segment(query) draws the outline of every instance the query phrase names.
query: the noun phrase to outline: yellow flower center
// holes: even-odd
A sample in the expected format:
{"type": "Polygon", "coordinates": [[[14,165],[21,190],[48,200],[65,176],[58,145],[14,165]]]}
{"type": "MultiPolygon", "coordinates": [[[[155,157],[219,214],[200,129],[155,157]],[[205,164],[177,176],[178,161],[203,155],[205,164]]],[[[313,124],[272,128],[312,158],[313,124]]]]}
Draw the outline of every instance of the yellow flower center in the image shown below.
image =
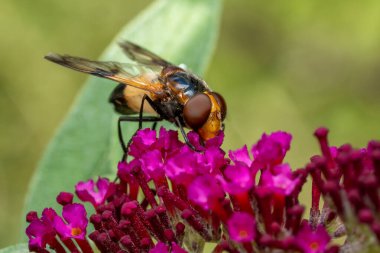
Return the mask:
{"type": "Polygon", "coordinates": [[[310,248],[313,250],[317,250],[319,248],[319,244],[317,242],[314,242],[310,243],[310,248]]]}
{"type": "Polygon", "coordinates": [[[71,231],[71,235],[74,236],[79,236],[77,235],[81,234],[82,230],[79,228],[72,228],[71,231]]]}
{"type": "Polygon", "coordinates": [[[242,238],[247,238],[248,236],[248,232],[245,230],[240,230],[239,233],[239,237],[242,238]]]}

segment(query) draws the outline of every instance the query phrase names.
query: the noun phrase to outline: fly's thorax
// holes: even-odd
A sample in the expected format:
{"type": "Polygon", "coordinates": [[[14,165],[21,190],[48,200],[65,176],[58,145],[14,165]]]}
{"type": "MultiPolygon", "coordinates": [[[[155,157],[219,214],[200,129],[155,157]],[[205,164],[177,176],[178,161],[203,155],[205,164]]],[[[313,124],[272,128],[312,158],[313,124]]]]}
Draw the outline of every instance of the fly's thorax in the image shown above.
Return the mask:
{"type": "Polygon", "coordinates": [[[172,98],[178,102],[178,105],[183,105],[183,112],[181,112],[181,118],[187,127],[196,131],[197,131],[204,140],[210,139],[216,136],[222,128],[222,123],[226,115],[226,105],[225,101],[221,95],[210,90],[207,85],[206,82],[194,75],[178,67],[170,66],[161,71],[161,76],[166,84],[166,88],[172,96],[172,98]]]}
{"type": "Polygon", "coordinates": [[[191,98],[198,93],[202,93],[209,90],[205,82],[194,75],[188,72],[182,70],[176,69],[178,70],[170,72],[166,77],[166,85],[169,90],[175,95],[178,101],[184,104],[191,98]]]}
{"type": "Polygon", "coordinates": [[[160,75],[154,72],[147,72],[137,77],[137,79],[143,83],[145,83],[149,88],[146,93],[147,93],[152,100],[162,99],[163,98],[167,96],[167,92],[165,88],[166,86],[160,75]]]}

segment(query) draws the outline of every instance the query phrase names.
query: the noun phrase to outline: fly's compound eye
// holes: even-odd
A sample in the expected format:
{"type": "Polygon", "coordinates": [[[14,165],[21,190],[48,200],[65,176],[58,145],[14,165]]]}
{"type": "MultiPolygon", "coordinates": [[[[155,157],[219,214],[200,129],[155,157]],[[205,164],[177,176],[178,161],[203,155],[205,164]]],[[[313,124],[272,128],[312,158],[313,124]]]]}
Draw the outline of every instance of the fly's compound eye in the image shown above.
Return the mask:
{"type": "Polygon", "coordinates": [[[211,93],[212,95],[215,99],[220,107],[221,113],[222,121],[224,120],[227,114],[227,107],[226,103],[224,99],[219,93],[213,92],[211,93]]]}
{"type": "Polygon", "coordinates": [[[190,128],[194,129],[198,129],[202,127],[206,122],[207,121],[211,111],[212,106],[211,99],[206,94],[202,93],[198,94],[193,97],[185,104],[183,113],[184,119],[186,123],[190,128]]]}

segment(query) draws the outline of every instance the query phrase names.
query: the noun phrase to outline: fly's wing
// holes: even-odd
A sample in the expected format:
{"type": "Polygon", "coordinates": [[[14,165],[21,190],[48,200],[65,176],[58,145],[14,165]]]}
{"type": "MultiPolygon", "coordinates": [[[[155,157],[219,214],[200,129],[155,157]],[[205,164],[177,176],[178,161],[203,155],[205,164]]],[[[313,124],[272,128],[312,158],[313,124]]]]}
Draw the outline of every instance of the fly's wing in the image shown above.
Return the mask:
{"type": "Polygon", "coordinates": [[[132,86],[132,87],[146,91],[154,94],[158,94],[162,93],[162,85],[159,81],[158,76],[159,70],[157,67],[132,64],[124,64],[116,62],[106,62],[89,60],[84,58],[77,57],[66,55],[62,55],[51,53],[45,56],[46,59],[63,66],[85,73],[113,80],[120,83],[132,86]]]}
{"type": "Polygon", "coordinates": [[[154,67],[161,67],[163,71],[160,73],[164,76],[178,72],[186,72],[188,76],[192,78],[202,84],[206,89],[210,90],[206,83],[201,79],[189,71],[185,65],[184,69],[183,65],[177,66],[169,62],[157,55],[148,50],[141,47],[129,41],[125,41],[118,43],[123,50],[126,55],[132,60],[144,65],[154,67]]]}
{"type": "Polygon", "coordinates": [[[124,41],[119,43],[120,46],[123,50],[126,55],[132,60],[145,65],[150,65],[152,66],[157,65],[163,67],[174,66],[174,65],[155,54],[129,41],[124,41]]]}

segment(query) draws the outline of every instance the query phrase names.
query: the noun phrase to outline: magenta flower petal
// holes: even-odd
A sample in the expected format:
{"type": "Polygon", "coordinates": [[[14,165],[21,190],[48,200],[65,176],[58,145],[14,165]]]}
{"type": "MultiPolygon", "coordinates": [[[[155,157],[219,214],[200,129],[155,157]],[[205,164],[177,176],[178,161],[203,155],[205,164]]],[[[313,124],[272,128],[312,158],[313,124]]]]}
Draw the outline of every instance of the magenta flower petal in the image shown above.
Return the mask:
{"type": "Polygon", "coordinates": [[[70,225],[82,228],[86,228],[88,221],[86,217],[87,215],[86,211],[83,205],[81,204],[72,204],[64,207],[63,209],[62,216],[70,225]]]}
{"type": "Polygon", "coordinates": [[[301,250],[306,253],[321,253],[325,252],[326,249],[329,242],[330,242],[331,238],[323,226],[318,226],[316,230],[314,232],[311,227],[308,223],[305,222],[298,233],[296,237],[296,243],[301,250]]]}
{"type": "Polygon", "coordinates": [[[298,179],[293,179],[292,176],[290,167],[286,164],[282,164],[284,165],[275,166],[273,170],[279,174],[272,174],[272,172],[268,170],[265,170],[262,174],[260,187],[263,189],[266,189],[266,191],[285,195],[287,196],[291,194],[295,188],[298,182],[298,179]]]}
{"type": "Polygon", "coordinates": [[[217,136],[216,136],[213,138],[206,141],[205,145],[206,149],[214,147],[219,148],[220,148],[223,143],[224,137],[224,132],[222,131],[220,131],[217,136]]]}
{"type": "Polygon", "coordinates": [[[117,175],[121,180],[125,182],[128,182],[133,179],[132,178],[131,173],[132,173],[132,169],[136,167],[141,167],[141,163],[139,159],[133,159],[132,161],[128,163],[124,161],[118,163],[118,170],[117,175]]]}
{"type": "Polygon", "coordinates": [[[150,250],[149,253],[169,253],[169,248],[166,244],[162,242],[158,242],[155,246],[155,247],[150,250]]]}
{"type": "Polygon", "coordinates": [[[42,215],[41,219],[45,222],[49,222],[51,225],[53,221],[56,216],[58,216],[56,212],[53,208],[45,208],[42,213],[42,215]]]}
{"type": "Polygon", "coordinates": [[[223,187],[225,191],[231,194],[238,194],[242,193],[247,192],[253,187],[254,183],[254,176],[250,169],[242,163],[241,164],[231,165],[227,166],[227,167],[224,172],[225,180],[223,180],[223,187]]]}
{"type": "Polygon", "coordinates": [[[84,239],[86,234],[86,228],[88,223],[87,214],[85,209],[83,205],[73,203],[75,204],[69,204],[63,207],[62,215],[64,220],[60,217],[56,216],[54,220],[54,226],[56,230],[60,235],[64,239],[71,238],[84,239]]]}
{"type": "Polygon", "coordinates": [[[190,131],[187,135],[188,138],[190,142],[197,150],[201,151],[205,150],[205,147],[201,145],[200,136],[194,131],[190,131]]]}
{"type": "Polygon", "coordinates": [[[54,227],[58,234],[64,239],[72,238],[73,237],[71,227],[66,224],[63,219],[59,216],[57,216],[54,220],[54,227]]]}
{"type": "Polygon", "coordinates": [[[338,148],[334,146],[330,146],[330,152],[332,156],[332,158],[336,158],[338,153],[338,148]]]}
{"type": "Polygon", "coordinates": [[[282,147],[284,152],[288,151],[290,148],[290,144],[292,139],[292,135],[286,132],[281,131],[277,131],[277,132],[272,133],[269,137],[276,141],[278,143],[280,143],[281,147],[282,147]]]}
{"type": "Polygon", "coordinates": [[[285,132],[279,131],[280,132],[275,132],[269,135],[263,134],[260,140],[252,147],[251,152],[256,162],[260,162],[264,166],[271,166],[276,165],[281,163],[284,158],[287,151],[289,150],[292,137],[291,135],[285,132]]]}
{"type": "Polygon", "coordinates": [[[274,175],[279,175],[279,174],[289,177],[293,176],[292,175],[292,170],[289,164],[285,163],[273,167],[272,170],[271,170],[274,175]]]}
{"type": "Polygon", "coordinates": [[[148,151],[141,156],[140,161],[142,166],[141,166],[146,175],[148,175],[149,178],[153,178],[164,175],[163,167],[164,165],[162,155],[160,151],[156,150],[151,150],[153,151],[148,151]]]}
{"type": "Polygon", "coordinates": [[[245,144],[242,148],[232,151],[233,150],[229,151],[229,156],[233,162],[234,161],[235,163],[240,162],[241,162],[245,164],[249,167],[251,166],[252,162],[252,161],[248,152],[248,149],[246,145],[245,144]]]}
{"type": "Polygon", "coordinates": [[[184,146],[177,154],[167,160],[166,165],[164,169],[167,176],[172,180],[179,184],[187,185],[191,182],[193,177],[196,175],[198,170],[202,170],[203,164],[198,162],[202,159],[200,159],[200,154],[191,150],[188,146],[184,146]]]}
{"type": "Polygon", "coordinates": [[[95,188],[95,184],[93,180],[92,179],[86,182],[80,182],[75,186],[77,197],[83,201],[87,201],[93,204],[94,207],[98,206],[103,203],[104,203],[105,199],[111,194],[114,189],[108,179],[99,177],[96,183],[96,190],[95,188]]]}
{"type": "Polygon", "coordinates": [[[237,212],[232,215],[232,217],[228,220],[227,225],[228,232],[229,234],[231,239],[237,242],[249,242],[254,240],[255,236],[255,218],[250,215],[246,213],[241,212],[237,212]]]}
{"type": "Polygon", "coordinates": [[[187,135],[190,142],[197,150],[204,151],[205,149],[214,148],[212,147],[220,148],[223,142],[224,138],[224,134],[221,130],[218,135],[213,138],[206,141],[204,146],[200,144],[202,143],[201,142],[199,134],[194,131],[190,131],[187,135]]]}
{"type": "Polygon", "coordinates": [[[53,240],[56,233],[51,223],[45,222],[41,220],[33,220],[26,229],[26,233],[29,239],[29,249],[32,251],[36,251],[39,249],[45,249],[47,244],[53,240]]]}
{"type": "Polygon", "coordinates": [[[167,152],[167,151],[174,152],[178,150],[185,145],[183,143],[179,141],[178,137],[178,133],[177,131],[169,130],[164,129],[166,128],[161,127],[159,133],[159,137],[157,141],[158,147],[163,150],[167,152]]]}
{"type": "Polygon", "coordinates": [[[132,137],[132,143],[130,146],[129,155],[136,157],[134,158],[139,158],[141,154],[142,154],[154,144],[157,140],[156,135],[156,131],[148,128],[138,131],[134,137],[132,137]]]}
{"type": "Polygon", "coordinates": [[[228,161],[229,160],[225,159],[225,155],[224,152],[219,148],[213,147],[205,150],[204,156],[200,156],[203,158],[203,162],[204,166],[207,170],[202,173],[210,173],[214,175],[220,173],[220,171],[226,164],[227,166],[228,161]]]}
{"type": "Polygon", "coordinates": [[[224,198],[224,192],[216,179],[210,175],[203,175],[198,177],[188,186],[188,198],[195,203],[203,208],[203,209],[208,210],[213,207],[214,203],[220,199],[224,198]]]}
{"type": "Polygon", "coordinates": [[[42,213],[41,218],[34,219],[29,225],[26,230],[26,233],[29,239],[29,249],[32,251],[38,251],[45,248],[47,244],[51,243],[53,241],[56,234],[55,230],[53,226],[53,221],[57,214],[54,209],[50,208],[45,208],[42,213]]]}

